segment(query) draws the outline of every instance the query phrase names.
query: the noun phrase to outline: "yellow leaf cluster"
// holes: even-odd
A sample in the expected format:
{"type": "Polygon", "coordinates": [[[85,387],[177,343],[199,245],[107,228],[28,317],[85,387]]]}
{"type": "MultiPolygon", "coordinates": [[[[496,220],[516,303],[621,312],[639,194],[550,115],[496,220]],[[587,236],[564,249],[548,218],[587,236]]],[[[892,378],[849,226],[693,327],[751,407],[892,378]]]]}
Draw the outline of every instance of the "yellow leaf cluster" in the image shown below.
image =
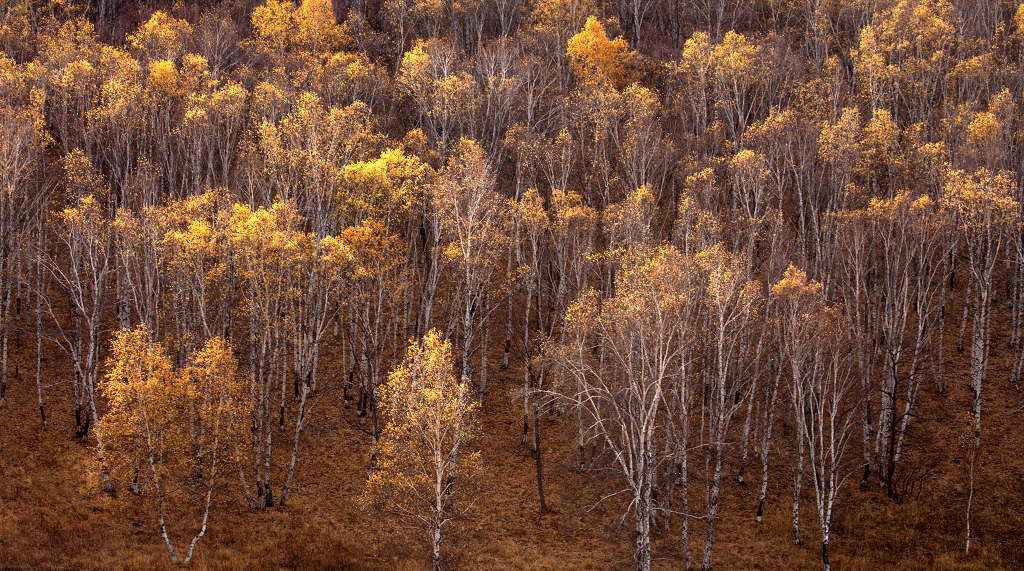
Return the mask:
{"type": "Polygon", "coordinates": [[[582,29],[568,41],[566,52],[568,56],[574,73],[583,81],[590,81],[600,78],[619,89],[630,81],[631,74],[629,66],[632,55],[628,48],[628,43],[621,36],[610,40],[603,25],[597,18],[589,16],[582,29]]]}
{"type": "Polygon", "coordinates": [[[129,35],[126,39],[129,45],[140,52],[149,59],[160,59],[175,60],[180,57],[188,39],[191,35],[192,29],[187,21],[173,17],[162,11],[156,11],[148,20],[139,26],[135,33],[129,35]]]}
{"type": "Polygon", "coordinates": [[[477,454],[463,450],[476,431],[475,412],[478,406],[470,395],[468,384],[457,380],[453,370],[454,359],[451,343],[436,330],[431,330],[422,340],[410,342],[404,359],[390,374],[387,382],[378,390],[378,401],[384,425],[377,446],[375,468],[364,489],[363,502],[418,522],[428,528],[442,525],[461,509],[461,504],[469,498],[469,485],[479,466],[477,454]]]}
{"type": "Polygon", "coordinates": [[[281,53],[292,47],[314,54],[334,52],[350,42],[344,28],[338,25],[334,15],[332,2],[328,0],[304,0],[298,5],[289,0],[267,0],[267,2],[255,8],[252,13],[253,32],[258,46],[281,53]]]}

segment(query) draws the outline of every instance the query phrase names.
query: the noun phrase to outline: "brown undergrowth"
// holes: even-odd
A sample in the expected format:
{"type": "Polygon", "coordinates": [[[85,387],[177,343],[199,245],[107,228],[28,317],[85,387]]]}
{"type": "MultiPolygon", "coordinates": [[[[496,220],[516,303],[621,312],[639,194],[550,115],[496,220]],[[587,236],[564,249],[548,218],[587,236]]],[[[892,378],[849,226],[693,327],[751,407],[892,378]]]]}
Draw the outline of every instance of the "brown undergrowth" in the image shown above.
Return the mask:
{"type": "MultiPolygon", "coordinates": [[[[968,429],[967,353],[957,353],[951,341],[944,357],[949,383],[948,393],[937,395],[929,385],[922,386],[919,414],[910,430],[905,471],[914,482],[900,502],[891,501],[874,480],[862,489],[858,474],[849,475],[836,507],[832,562],[836,569],[919,568],[1024,568],[1024,434],[1019,391],[1009,383],[1006,366],[1007,319],[1001,314],[995,321],[994,349],[984,396],[983,450],[978,472],[972,555],[963,556],[967,452],[960,434],[968,429]]],[[[11,381],[8,404],[0,411],[0,568],[167,568],[171,566],[150,507],[123,488],[112,496],[100,492],[94,446],[75,440],[63,357],[48,349],[43,374],[50,424],[40,425],[34,385],[34,339],[19,333],[12,346],[18,374],[11,381]]],[[[472,512],[445,544],[445,561],[449,568],[631,569],[632,519],[620,517],[625,505],[616,498],[597,504],[598,498],[615,490],[614,472],[596,467],[580,474],[570,434],[572,419],[553,412],[541,421],[545,485],[550,511],[539,513],[534,460],[522,440],[520,369],[493,372],[492,388],[481,410],[482,434],[475,444],[481,451],[485,475],[472,512]]],[[[430,563],[424,537],[361,510],[356,503],[366,474],[370,442],[368,430],[339,390],[328,390],[310,418],[288,507],[252,512],[236,489],[223,490],[207,536],[201,540],[193,566],[212,569],[277,568],[422,569],[430,563]]],[[[818,528],[809,481],[803,492],[801,546],[789,542],[790,469],[785,454],[773,456],[769,496],[763,524],[754,523],[759,467],[748,467],[746,485],[727,479],[713,555],[718,568],[770,569],[819,567],[818,528]]],[[[654,567],[682,568],[678,515],[654,538],[654,567]]],[[[691,548],[698,559],[704,542],[702,524],[691,520],[691,548]]],[[[697,461],[691,491],[699,510],[702,482],[697,461]]],[[[179,524],[171,529],[178,541],[195,529],[179,524]]],[[[785,452],[788,428],[782,423],[776,443],[785,452]]],[[[287,462],[283,445],[275,461],[279,467],[287,462]]],[[[859,434],[848,454],[859,455],[859,434]]],[[[322,378],[338,374],[327,366],[322,378]]],[[[735,475],[735,461],[725,473],[735,475]]]]}

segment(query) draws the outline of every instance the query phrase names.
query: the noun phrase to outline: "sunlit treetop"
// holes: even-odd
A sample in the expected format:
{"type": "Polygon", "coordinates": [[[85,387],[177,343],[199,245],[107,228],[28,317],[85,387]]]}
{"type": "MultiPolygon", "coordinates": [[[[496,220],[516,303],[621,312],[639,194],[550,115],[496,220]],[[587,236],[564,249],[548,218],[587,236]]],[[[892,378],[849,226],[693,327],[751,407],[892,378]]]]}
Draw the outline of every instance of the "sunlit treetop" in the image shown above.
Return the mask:
{"type": "Polygon", "coordinates": [[[158,98],[171,97],[179,94],[179,78],[178,71],[174,63],[168,60],[157,60],[150,63],[148,67],[148,72],[146,80],[146,87],[158,98]]]}
{"type": "Polygon", "coordinates": [[[234,117],[241,118],[248,102],[249,93],[244,86],[236,82],[227,82],[211,94],[210,101],[210,107],[220,115],[226,117],[234,117]]]}
{"type": "Polygon", "coordinates": [[[314,53],[331,52],[340,49],[351,42],[343,27],[338,24],[335,18],[332,0],[302,0],[295,12],[295,18],[298,29],[297,43],[303,48],[314,53]]]}
{"type": "Polygon", "coordinates": [[[294,18],[295,4],[289,0],[269,0],[265,3],[255,8],[252,13],[253,36],[264,46],[283,52],[288,46],[291,38],[295,32],[295,22],[294,18]]]}
{"type": "Polygon", "coordinates": [[[348,253],[345,267],[348,271],[346,277],[350,279],[367,280],[372,284],[381,287],[388,286],[388,296],[395,296],[408,284],[406,280],[394,279],[393,272],[401,266],[405,258],[405,243],[398,235],[390,233],[384,224],[374,219],[366,219],[357,225],[346,228],[340,236],[344,251],[348,253]]]}
{"type": "Polygon", "coordinates": [[[652,237],[650,225],[656,206],[656,201],[648,185],[643,185],[627,195],[622,201],[611,205],[605,210],[604,224],[610,237],[611,247],[620,249],[631,245],[649,242],[652,237]]]}
{"type": "Polygon", "coordinates": [[[763,76],[764,70],[760,65],[761,47],[751,42],[742,34],[731,30],[726,33],[721,42],[712,49],[711,55],[716,71],[720,78],[740,83],[752,81],[763,76]]]}
{"type": "Polygon", "coordinates": [[[954,39],[954,10],[949,0],[899,0],[886,9],[875,13],[874,21],[861,29],[856,47],[851,51],[856,76],[861,84],[863,96],[870,102],[872,110],[882,106],[894,111],[898,102],[902,102],[923,113],[931,106],[928,97],[920,97],[935,92],[951,64],[954,39]]]}
{"type": "Polygon", "coordinates": [[[377,390],[384,427],[381,434],[376,467],[368,479],[362,499],[364,505],[377,507],[412,518],[416,521],[441,526],[455,509],[443,500],[453,487],[464,492],[468,483],[464,480],[479,469],[479,453],[462,450],[463,444],[476,434],[475,412],[479,405],[468,394],[468,378],[460,382],[454,373],[452,344],[433,328],[423,339],[410,341],[404,359],[388,376],[388,381],[377,390]]]}
{"type": "Polygon", "coordinates": [[[1000,130],[1000,125],[995,115],[990,112],[985,111],[975,113],[973,118],[967,128],[967,144],[972,147],[981,148],[989,147],[998,137],[1000,130]]]}
{"type": "Polygon", "coordinates": [[[300,246],[298,242],[300,236],[296,229],[300,227],[301,219],[291,201],[277,201],[269,208],[260,207],[254,210],[245,205],[236,204],[231,208],[228,239],[238,251],[244,255],[248,263],[244,270],[248,272],[260,272],[263,265],[270,264],[287,264],[295,255],[300,246]]]}
{"type": "Polygon", "coordinates": [[[1009,223],[1014,220],[1019,206],[1014,197],[1014,184],[1012,175],[1004,171],[993,173],[985,169],[981,169],[973,173],[968,173],[961,170],[952,171],[949,175],[944,190],[943,199],[953,210],[956,215],[958,224],[963,229],[969,231],[986,231],[991,227],[1009,223]]]}
{"type": "Polygon", "coordinates": [[[762,181],[768,174],[767,163],[763,154],[759,152],[749,149],[741,149],[730,161],[729,165],[735,176],[751,181],[762,181]]]}
{"type": "Polygon", "coordinates": [[[712,48],[710,38],[706,32],[700,31],[696,31],[684,44],[680,60],[677,65],[681,66],[682,71],[693,73],[708,69],[711,64],[711,53],[712,48]]]}
{"type": "Polygon", "coordinates": [[[272,82],[262,81],[257,83],[253,89],[251,104],[251,113],[256,118],[271,122],[275,121],[289,109],[291,104],[291,94],[288,89],[272,82]]]}
{"type": "Polygon", "coordinates": [[[19,65],[16,61],[0,53],[0,97],[4,101],[10,103],[17,101],[24,98],[28,91],[30,77],[27,72],[26,66],[19,65]]]}
{"type": "Polygon", "coordinates": [[[544,205],[543,199],[539,194],[535,188],[529,188],[523,194],[518,201],[510,201],[516,221],[530,234],[537,235],[547,227],[548,223],[548,217],[544,205]]]}
{"type": "Polygon", "coordinates": [[[255,43],[262,48],[281,53],[292,47],[314,54],[329,53],[340,49],[351,42],[342,26],[336,23],[331,0],[303,0],[298,6],[289,0],[267,0],[267,2],[255,8],[252,14],[253,33],[255,43]]]}
{"type": "Polygon", "coordinates": [[[106,190],[106,184],[101,173],[97,170],[89,159],[81,149],[76,149],[61,159],[65,174],[65,181],[67,192],[67,199],[69,203],[74,204],[84,197],[103,196],[106,190]]]}
{"type": "Polygon", "coordinates": [[[816,300],[821,298],[823,287],[819,282],[809,279],[806,273],[790,263],[780,280],[771,286],[772,297],[784,301],[810,305],[816,300]]]}
{"type": "Polygon", "coordinates": [[[42,35],[40,45],[41,59],[54,67],[60,67],[76,60],[83,59],[91,59],[99,49],[99,41],[92,23],[83,18],[74,18],[62,23],[54,33],[42,35]]]}
{"type": "Polygon", "coordinates": [[[539,0],[534,3],[531,15],[535,28],[542,33],[554,35],[556,40],[564,41],[571,34],[578,30],[581,25],[591,15],[599,12],[593,0],[539,0]]]}
{"type": "Polygon", "coordinates": [[[861,116],[857,108],[844,108],[838,121],[823,126],[818,139],[818,154],[825,162],[835,165],[849,165],[855,162],[860,153],[861,116]]]}
{"type": "Polygon", "coordinates": [[[563,233],[571,229],[578,231],[584,236],[589,234],[596,225],[598,217],[596,210],[583,204],[582,196],[574,191],[565,191],[553,188],[550,199],[551,209],[551,222],[552,230],[558,233],[563,233]]]}
{"type": "Polygon", "coordinates": [[[900,130],[890,113],[884,109],[877,109],[862,130],[860,145],[861,149],[861,159],[860,167],[862,171],[870,176],[879,172],[879,165],[895,165],[900,159],[900,130]]]}
{"type": "Polygon", "coordinates": [[[899,0],[889,9],[877,14],[876,22],[879,32],[879,37],[889,49],[901,50],[914,49],[925,54],[922,49],[936,49],[947,44],[953,36],[953,24],[954,10],[950,0],[899,0]]]}
{"type": "Polygon", "coordinates": [[[678,312],[695,295],[696,275],[693,261],[671,245],[665,244],[652,248],[641,245],[628,251],[623,257],[623,261],[615,277],[615,297],[604,305],[602,310],[611,327],[625,325],[630,321],[639,320],[645,323],[656,317],[665,317],[674,312],[678,312]]]}
{"type": "Polygon", "coordinates": [[[75,205],[66,208],[58,214],[58,218],[68,233],[72,235],[83,237],[90,246],[103,247],[105,239],[109,236],[110,226],[107,222],[102,208],[94,196],[89,195],[79,198],[75,205]]]}
{"type": "Polygon", "coordinates": [[[1010,22],[1010,28],[1012,37],[1020,44],[1024,44],[1024,3],[1019,3],[1010,22]]]}
{"type": "Polygon", "coordinates": [[[212,75],[207,58],[199,54],[189,53],[182,57],[181,63],[179,69],[181,76],[181,84],[186,93],[197,95],[207,94],[217,83],[212,79],[212,75]]]}
{"type": "Polygon", "coordinates": [[[589,16],[582,29],[568,41],[566,50],[574,73],[581,81],[591,81],[600,78],[617,87],[621,87],[629,82],[631,74],[629,67],[632,55],[624,38],[609,39],[604,26],[597,18],[589,16]]]}
{"type": "Polygon", "coordinates": [[[407,212],[424,204],[426,190],[434,175],[433,169],[424,163],[417,156],[407,154],[400,148],[386,149],[377,159],[352,163],[345,167],[343,178],[343,209],[361,213],[360,216],[368,216],[387,220],[395,218],[404,218],[407,212]]]}
{"type": "Polygon", "coordinates": [[[140,53],[147,59],[165,59],[175,61],[182,55],[186,44],[192,33],[192,28],[187,21],[175,18],[162,11],[157,11],[133,33],[126,38],[129,45],[140,53]]]}
{"type": "Polygon", "coordinates": [[[707,303],[717,312],[730,312],[729,308],[734,307],[742,313],[757,312],[756,302],[761,299],[762,294],[756,280],[745,280],[744,261],[730,253],[721,243],[717,243],[694,256],[694,261],[704,276],[707,303]]]}

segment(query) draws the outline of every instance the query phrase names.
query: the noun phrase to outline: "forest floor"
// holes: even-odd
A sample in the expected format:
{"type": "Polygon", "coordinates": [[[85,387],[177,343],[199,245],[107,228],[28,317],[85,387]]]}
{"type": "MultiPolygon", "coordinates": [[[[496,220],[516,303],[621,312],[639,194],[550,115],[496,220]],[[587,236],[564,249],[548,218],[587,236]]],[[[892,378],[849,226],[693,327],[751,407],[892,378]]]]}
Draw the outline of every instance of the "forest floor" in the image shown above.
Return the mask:
{"type": "MultiPolygon", "coordinates": [[[[917,486],[899,503],[889,499],[876,480],[862,489],[858,472],[845,480],[836,505],[831,550],[835,568],[1024,568],[1024,431],[1021,394],[1007,379],[1006,316],[997,316],[989,376],[984,388],[982,458],[978,461],[971,556],[963,556],[967,447],[970,435],[967,353],[955,352],[956,322],[947,331],[946,368],[950,390],[939,396],[927,380],[922,384],[919,414],[911,426],[903,470],[916,476],[917,486]]],[[[171,564],[156,525],[153,507],[124,489],[112,495],[100,492],[93,441],[83,445],[74,435],[66,359],[45,347],[44,379],[48,426],[39,421],[34,379],[34,338],[22,333],[12,340],[13,360],[8,402],[0,412],[0,568],[168,568],[171,564]]],[[[539,513],[535,460],[522,442],[521,368],[491,372],[492,386],[481,410],[481,431],[473,446],[481,451],[484,474],[471,511],[442,548],[447,568],[630,569],[634,538],[632,521],[620,496],[598,503],[599,498],[617,490],[618,481],[600,458],[588,473],[579,472],[570,414],[541,420],[544,486],[550,511],[539,513]]],[[[236,487],[221,493],[206,537],[201,540],[193,563],[200,568],[298,568],[419,569],[430,566],[426,538],[358,507],[366,472],[371,438],[352,401],[345,401],[339,391],[327,392],[309,417],[288,507],[249,511],[236,487]]],[[[811,481],[805,476],[801,516],[801,546],[790,542],[791,473],[785,458],[773,457],[764,522],[754,522],[761,466],[752,447],[745,485],[733,481],[739,465],[735,458],[723,471],[722,515],[715,532],[713,563],[717,568],[820,568],[820,539],[811,481]]],[[[682,569],[679,516],[657,534],[653,548],[654,568],[682,569]]],[[[695,511],[701,509],[703,461],[694,457],[690,487],[695,511]]],[[[690,520],[690,539],[695,565],[699,565],[704,539],[703,521],[690,520]]],[[[170,531],[180,544],[196,531],[196,519],[171,523],[170,531]]],[[[775,445],[786,451],[792,432],[781,417],[775,445]]],[[[278,467],[286,466],[290,435],[280,432],[278,467]]],[[[848,456],[857,458],[861,443],[859,431],[851,441],[848,456]]]]}

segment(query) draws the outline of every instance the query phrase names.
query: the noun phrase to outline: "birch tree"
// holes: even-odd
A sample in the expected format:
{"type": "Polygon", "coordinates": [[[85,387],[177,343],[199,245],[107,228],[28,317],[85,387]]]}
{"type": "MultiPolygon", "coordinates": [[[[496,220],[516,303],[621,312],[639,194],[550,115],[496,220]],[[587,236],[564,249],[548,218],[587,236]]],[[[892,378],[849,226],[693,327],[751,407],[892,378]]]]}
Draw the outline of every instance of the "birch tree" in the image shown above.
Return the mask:
{"type": "Polygon", "coordinates": [[[626,482],[620,493],[627,493],[636,528],[635,566],[638,570],[647,571],[651,565],[651,522],[655,508],[653,501],[654,477],[661,461],[665,395],[679,379],[681,372],[679,342],[684,333],[679,325],[692,317],[686,310],[695,295],[693,263],[670,245],[655,249],[639,248],[625,255],[623,265],[616,277],[615,294],[599,302],[593,293],[584,293],[571,304],[566,315],[566,327],[579,333],[572,336],[576,341],[560,348],[553,356],[561,362],[572,381],[559,388],[560,396],[584,412],[594,431],[612,453],[615,467],[626,482]]]}
{"type": "MultiPolygon", "coordinates": [[[[47,135],[41,128],[42,115],[31,107],[13,108],[6,104],[0,104],[0,156],[6,157],[0,164],[0,409],[4,404],[8,381],[8,343],[16,285],[23,279],[22,270],[31,259],[19,255],[19,242],[28,239],[37,217],[42,215],[46,207],[46,194],[33,183],[38,179],[47,135]]],[[[15,67],[12,61],[4,59],[0,62],[0,76],[9,81],[11,77],[4,77],[5,67],[15,67]]],[[[10,73],[19,73],[16,69],[10,73]]]]}
{"type": "MultiPolygon", "coordinates": [[[[69,183],[72,204],[53,216],[54,234],[62,251],[60,257],[55,253],[44,253],[44,263],[55,284],[65,293],[68,304],[67,312],[55,304],[55,295],[44,296],[45,309],[57,329],[53,341],[71,358],[74,378],[76,430],[79,437],[86,438],[91,424],[96,424],[99,420],[95,400],[95,388],[99,373],[99,356],[103,313],[109,302],[108,282],[114,270],[112,260],[113,243],[111,227],[94,195],[84,193],[96,189],[94,179],[76,182],[78,175],[74,175],[69,183]]],[[[102,436],[96,432],[97,443],[102,456],[102,436]]]]}
{"type": "Polygon", "coordinates": [[[135,328],[118,331],[112,342],[107,374],[100,387],[110,406],[102,419],[101,430],[109,443],[109,456],[114,476],[132,483],[133,489],[154,500],[159,531],[174,565],[187,564],[192,558],[199,540],[207,533],[215,492],[224,477],[223,467],[234,447],[246,444],[250,436],[246,426],[249,386],[240,374],[230,346],[220,338],[211,339],[190,358],[191,363],[184,369],[176,370],[162,345],[152,340],[152,334],[144,324],[135,328]],[[171,527],[174,523],[197,529],[182,557],[176,548],[171,527]],[[199,522],[171,521],[169,517],[193,510],[199,522]]]}
{"type": "MultiPolygon", "coordinates": [[[[973,285],[972,297],[968,300],[973,310],[970,364],[970,385],[973,395],[970,410],[974,420],[973,448],[971,457],[972,469],[981,445],[982,387],[987,373],[992,333],[990,327],[995,268],[1008,237],[1008,230],[1016,231],[1018,206],[1012,195],[1013,184],[1006,173],[992,173],[983,169],[971,174],[956,170],[951,173],[944,189],[946,201],[953,210],[957,228],[963,244],[973,285]]],[[[970,531],[971,505],[969,500],[966,511],[966,528],[965,552],[969,552],[971,541],[970,531]]]]}
{"type": "Polygon", "coordinates": [[[471,492],[474,479],[479,471],[479,453],[467,449],[476,431],[475,411],[477,407],[466,381],[458,382],[453,370],[453,346],[436,330],[431,330],[421,341],[411,341],[404,360],[390,373],[388,382],[380,388],[380,404],[384,425],[378,449],[378,465],[366,482],[362,498],[364,505],[377,508],[411,522],[424,531],[431,547],[432,569],[441,569],[441,548],[446,532],[472,505],[471,492]]]}
{"type": "Polygon", "coordinates": [[[719,243],[695,256],[695,262],[701,270],[706,330],[706,363],[705,404],[707,411],[707,440],[706,445],[707,463],[711,467],[707,479],[708,504],[705,519],[706,532],[702,568],[710,569],[714,530],[719,510],[722,465],[726,454],[727,437],[732,417],[749,396],[752,357],[749,344],[745,342],[745,336],[753,334],[763,296],[756,281],[745,279],[746,262],[729,252],[719,243]]]}
{"type": "Polygon", "coordinates": [[[485,288],[495,273],[507,239],[502,228],[505,216],[505,206],[495,191],[495,179],[481,147],[472,140],[461,140],[434,188],[432,198],[440,217],[441,227],[447,244],[442,254],[458,269],[457,293],[452,320],[457,323],[460,336],[460,368],[462,377],[469,378],[470,368],[470,352],[485,322],[487,310],[484,305],[485,288]]]}

